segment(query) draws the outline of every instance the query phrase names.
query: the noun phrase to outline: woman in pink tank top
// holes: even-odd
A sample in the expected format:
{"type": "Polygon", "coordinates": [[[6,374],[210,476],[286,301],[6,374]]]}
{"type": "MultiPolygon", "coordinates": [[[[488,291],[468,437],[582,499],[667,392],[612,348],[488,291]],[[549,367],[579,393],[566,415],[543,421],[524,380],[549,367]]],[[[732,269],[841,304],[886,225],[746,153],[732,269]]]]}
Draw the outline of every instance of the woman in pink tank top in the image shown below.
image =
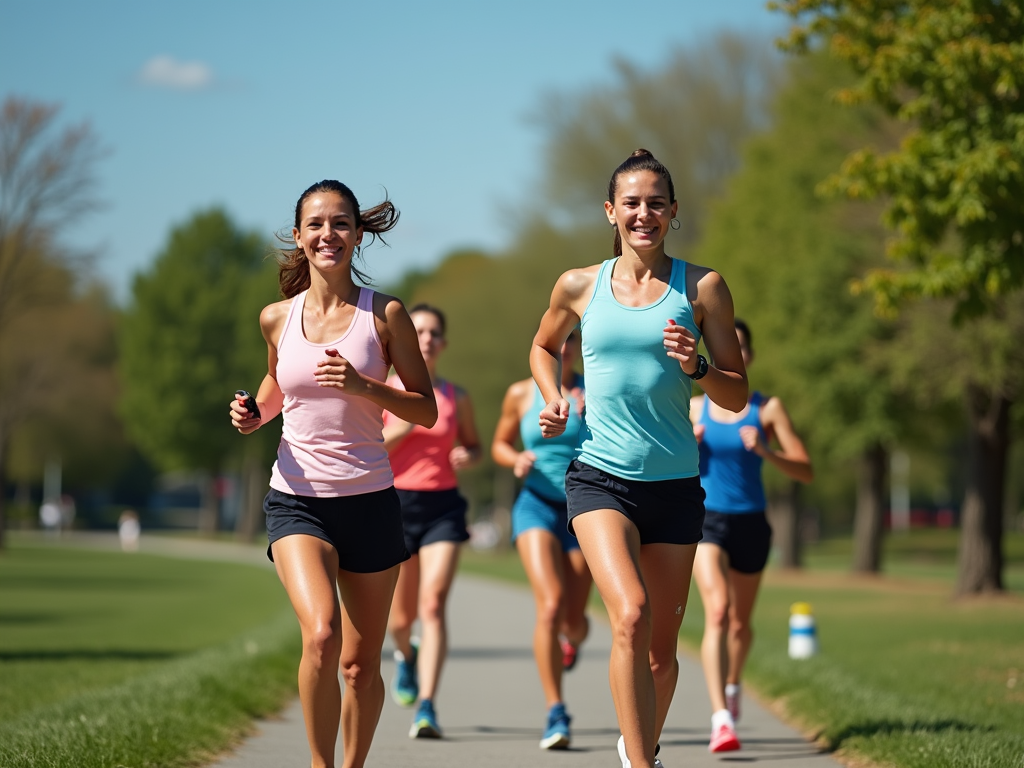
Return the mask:
{"type": "Polygon", "coordinates": [[[352,274],[362,277],[352,263],[366,232],[374,239],[395,226],[399,213],[389,201],[362,212],[351,189],[337,181],[323,181],[305,190],[297,202],[292,233],[296,248],[281,252],[280,284],[285,300],[265,307],[259,319],[268,344],[269,370],[253,402],[239,395],[231,403],[231,420],[240,433],[247,435],[282,413],[282,436],[265,504],[270,556],[298,617],[303,643],[298,680],[313,768],[332,768],[340,720],[346,767],[363,766],[385,697],[379,666],[390,604],[402,562],[407,560],[400,507],[382,434],[384,408],[411,423],[430,428],[438,418],[428,370],[419,351],[415,327],[399,300],[356,285],[352,274]],[[383,383],[392,365],[402,386],[383,383]],[[349,694],[342,697],[338,677],[339,666],[349,694]]]}
{"type": "Polygon", "coordinates": [[[433,704],[447,648],[446,602],[456,569],[460,544],[469,538],[465,519],[467,504],[458,491],[455,471],[476,464],[482,453],[469,396],[465,391],[436,375],[437,358],[446,346],[444,313],[423,303],[410,309],[421,352],[429,372],[438,409],[438,421],[430,428],[419,427],[390,412],[385,412],[384,438],[395,474],[395,485],[401,502],[406,546],[412,556],[402,566],[388,625],[396,646],[396,672],[391,684],[392,696],[400,706],[417,705],[409,735],[414,738],[440,738],[441,731],[433,704]],[[418,615],[423,639],[418,646],[413,640],[411,632],[418,615]]]}

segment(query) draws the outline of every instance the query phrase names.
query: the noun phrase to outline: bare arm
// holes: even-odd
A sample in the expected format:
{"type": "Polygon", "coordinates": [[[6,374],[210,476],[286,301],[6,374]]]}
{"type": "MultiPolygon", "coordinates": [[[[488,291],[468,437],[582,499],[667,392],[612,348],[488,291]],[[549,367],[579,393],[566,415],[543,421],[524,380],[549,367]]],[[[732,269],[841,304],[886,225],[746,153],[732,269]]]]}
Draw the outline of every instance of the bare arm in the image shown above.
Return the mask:
{"type": "Polygon", "coordinates": [[[537,458],[532,451],[518,451],[515,446],[520,433],[520,423],[524,409],[525,399],[528,394],[532,394],[533,380],[528,379],[513,384],[509,387],[503,400],[502,409],[491,446],[491,454],[494,462],[500,466],[512,468],[516,477],[521,479],[528,474],[537,458]]]}
{"type": "Polygon", "coordinates": [[[290,301],[282,301],[265,307],[260,316],[261,330],[268,346],[268,371],[259,388],[255,398],[261,415],[260,419],[252,418],[242,404],[242,399],[236,396],[230,405],[233,425],[241,434],[249,434],[277,416],[283,408],[283,394],[276,379],[277,355],[277,343],[290,306],[290,301]]]}
{"type": "Polygon", "coordinates": [[[531,349],[530,358],[531,371],[546,403],[540,414],[541,431],[544,437],[553,437],[563,433],[568,419],[569,405],[561,391],[561,347],[571,331],[579,323],[587,301],[593,293],[594,284],[599,266],[567,271],[559,278],[553,290],[549,306],[542,319],[531,349]]]}
{"type": "Polygon", "coordinates": [[[753,427],[741,427],[741,437],[748,450],[752,450],[792,479],[806,484],[813,481],[813,469],[805,447],[793,427],[787,411],[779,398],[773,396],[761,408],[761,424],[769,435],[774,434],[781,450],[775,451],[761,441],[759,432],[753,427]]]}
{"type": "MultiPolygon", "coordinates": [[[[717,272],[708,269],[697,281],[697,298],[694,305],[699,314],[698,325],[701,329],[704,342],[712,358],[707,373],[700,381],[700,385],[709,398],[722,407],[737,413],[747,406],[748,398],[748,382],[734,325],[734,311],[732,298],[726,283],[717,272]]],[[[684,372],[692,373],[696,368],[697,361],[695,356],[692,364],[682,363],[684,372]]]]}
{"type": "Polygon", "coordinates": [[[456,386],[456,414],[459,444],[453,448],[449,455],[449,460],[453,469],[458,470],[470,467],[478,463],[482,456],[482,449],[475,420],[471,399],[467,392],[456,386]]]}

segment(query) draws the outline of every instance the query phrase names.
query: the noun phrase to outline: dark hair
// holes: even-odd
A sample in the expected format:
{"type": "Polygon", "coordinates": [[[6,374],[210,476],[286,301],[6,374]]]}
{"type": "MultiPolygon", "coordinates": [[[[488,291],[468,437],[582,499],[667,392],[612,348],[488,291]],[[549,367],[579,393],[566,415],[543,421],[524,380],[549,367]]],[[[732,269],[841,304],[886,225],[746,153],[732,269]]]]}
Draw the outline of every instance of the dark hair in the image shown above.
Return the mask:
{"type": "Polygon", "coordinates": [[[438,320],[441,327],[442,336],[446,334],[446,321],[444,313],[436,307],[425,303],[418,303],[409,310],[410,317],[414,314],[420,312],[428,312],[434,314],[438,320]]]}
{"type": "Polygon", "coordinates": [[[747,344],[749,350],[753,351],[752,336],[748,325],[743,319],[736,318],[734,322],[735,328],[744,334],[747,344]]]}
{"type": "MultiPolygon", "coordinates": [[[[381,234],[394,228],[399,218],[399,212],[386,196],[383,202],[365,211],[360,210],[357,198],[348,186],[336,180],[322,180],[306,189],[299,197],[295,209],[294,228],[300,230],[303,205],[312,194],[331,192],[336,193],[349,203],[355,213],[355,224],[371,235],[371,243],[378,238],[386,244],[381,234]]],[[[280,293],[286,298],[290,298],[310,287],[309,267],[305,253],[300,247],[278,249],[280,293]]],[[[372,282],[366,275],[353,265],[352,271],[358,279],[368,284],[372,282]]],[[[278,237],[284,243],[292,242],[292,238],[281,233],[278,237]]],[[[357,247],[355,256],[360,256],[361,248],[357,247]]]]}
{"type": "MultiPolygon", "coordinates": [[[[613,173],[609,183],[607,200],[614,204],[618,178],[621,174],[642,171],[650,171],[667,180],[669,192],[670,203],[675,203],[674,185],[669,171],[666,166],[656,159],[649,150],[642,148],[637,148],[624,162],[619,165],[613,173]]],[[[613,247],[613,255],[618,256],[622,255],[621,236],[616,225],[613,247]]]]}

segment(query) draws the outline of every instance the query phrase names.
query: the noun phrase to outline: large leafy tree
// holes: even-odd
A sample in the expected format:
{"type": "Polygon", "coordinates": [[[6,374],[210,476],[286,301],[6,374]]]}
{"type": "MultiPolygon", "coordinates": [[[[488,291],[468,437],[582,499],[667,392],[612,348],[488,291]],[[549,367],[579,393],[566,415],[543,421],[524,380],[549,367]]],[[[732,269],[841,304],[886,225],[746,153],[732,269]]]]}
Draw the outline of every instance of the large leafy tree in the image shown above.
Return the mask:
{"type": "MultiPolygon", "coordinates": [[[[888,249],[897,266],[867,271],[862,285],[872,291],[882,311],[891,313],[909,297],[951,298],[956,320],[987,314],[998,317],[1008,302],[1020,302],[1024,280],[1024,108],[1021,86],[1024,75],[1024,8],[1020,3],[995,0],[949,0],[940,4],[921,0],[783,0],[771,4],[797,20],[783,46],[803,52],[822,39],[829,51],[852,66],[858,80],[839,94],[842,101],[876,103],[907,124],[908,131],[898,148],[884,153],[868,146],[850,154],[826,187],[856,198],[885,197],[885,220],[893,232],[888,249]]],[[[963,507],[958,592],[969,593],[1002,589],[1001,525],[1010,407],[1021,394],[1018,375],[1010,369],[995,381],[988,371],[973,378],[966,392],[972,454],[969,464],[968,494],[963,507]]],[[[1009,349],[995,356],[1009,358],[1009,349]]]]}
{"type": "MultiPolygon", "coordinates": [[[[751,370],[752,386],[782,397],[824,475],[849,475],[848,466],[856,466],[855,570],[879,571],[888,450],[909,431],[906,397],[891,387],[887,359],[875,351],[892,343],[897,327],[874,314],[869,300],[850,294],[850,281],[882,260],[884,233],[860,208],[844,201],[824,200],[814,192],[815,182],[857,144],[870,138],[887,144],[894,141],[893,125],[876,109],[848,111],[828,102],[824,95],[850,79],[839,64],[821,56],[792,63],[789,81],[774,103],[772,129],[747,143],[742,167],[709,217],[705,235],[693,258],[723,273],[733,293],[737,313],[751,325],[757,358],[751,370]]],[[[797,552],[797,543],[783,544],[783,551],[797,552]]],[[[797,565],[798,558],[791,554],[789,565],[797,565]]]]}
{"type": "MultiPolygon", "coordinates": [[[[120,331],[120,364],[123,392],[121,411],[129,432],[146,456],[163,470],[203,470],[211,477],[223,467],[228,455],[239,450],[239,438],[228,425],[226,404],[236,388],[256,389],[266,369],[266,350],[257,321],[260,306],[275,299],[276,289],[272,270],[266,266],[267,243],[255,234],[240,231],[220,209],[201,212],[173,230],[165,249],[148,272],[135,277],[131,304],[125,314],[120,331]]],[[[217,524],[213,492],[207,492],[202,525],[208,531],[217,524]]]]}

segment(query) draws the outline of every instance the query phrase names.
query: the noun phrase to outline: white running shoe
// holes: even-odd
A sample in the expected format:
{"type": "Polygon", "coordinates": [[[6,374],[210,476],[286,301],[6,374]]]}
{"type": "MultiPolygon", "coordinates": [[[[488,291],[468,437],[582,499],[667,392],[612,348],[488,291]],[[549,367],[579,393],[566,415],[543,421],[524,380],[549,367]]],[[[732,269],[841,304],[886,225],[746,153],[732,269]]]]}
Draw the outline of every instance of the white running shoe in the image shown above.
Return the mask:
{"type": "MultiPolygon", "coordinates": [[[[624,742],[624,737],[620,735],[617,745],[617,752],[623,768],[631,768],[631,763],[626,754],[624,742]]],[[[655,768],[664,768],[662,762],[656,756],[653,764],[655,768]]],[[[656,755],[660,748],[660,744],[656,746],[656,755]]]]}

